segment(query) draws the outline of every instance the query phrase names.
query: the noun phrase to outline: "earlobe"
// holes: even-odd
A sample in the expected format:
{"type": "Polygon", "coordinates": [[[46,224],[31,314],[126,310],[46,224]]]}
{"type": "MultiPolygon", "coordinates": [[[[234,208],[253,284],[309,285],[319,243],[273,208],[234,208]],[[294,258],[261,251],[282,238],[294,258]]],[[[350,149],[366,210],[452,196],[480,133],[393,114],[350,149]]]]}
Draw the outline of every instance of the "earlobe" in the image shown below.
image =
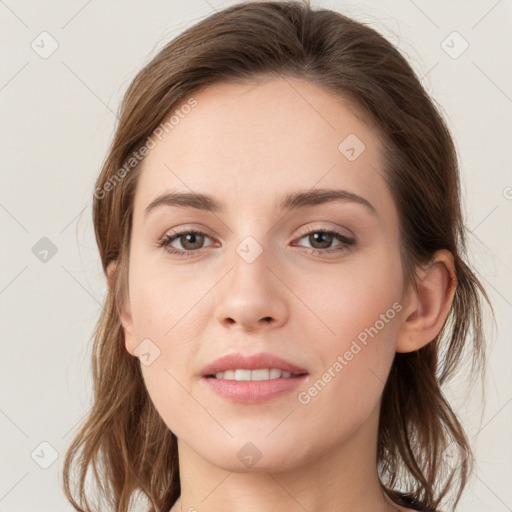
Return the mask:
{"type": "Polygon", "coordinates": [[[435,339],[441,330],[446,320],[452,303],[456,288],[456,276],[453,255],[447,250],[443,249],[436,252],[433,256],[431,264],[419,270],[416,289],[411,289],[409,302],[404,312],[403,321],[398,334],[396,352],[411,352],[419,349],[435,339]]]}
{"type": "MultiPolygon", "coordinates": [[[[124,331],[125,345],[126,349],[131,355],[135,356],[134,351],[137,345],[134,330],[133,322],[130,305],[129,297],[125,295],[123,303],[120,306],[120,310],[119,317],[124,331]]],[[[114,292],[114,286],[116,274],[118,270],[117,267],[117,261],[112,261],[107,268],[107,280],[109,288],[113,294],[114,292]]]]}

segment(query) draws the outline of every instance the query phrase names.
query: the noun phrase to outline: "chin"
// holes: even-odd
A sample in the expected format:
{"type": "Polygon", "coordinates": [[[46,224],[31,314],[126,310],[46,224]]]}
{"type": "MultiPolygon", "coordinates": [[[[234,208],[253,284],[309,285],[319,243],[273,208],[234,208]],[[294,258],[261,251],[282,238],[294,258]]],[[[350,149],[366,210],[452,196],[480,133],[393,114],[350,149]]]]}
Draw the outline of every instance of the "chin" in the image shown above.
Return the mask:
{"type": "Polygon", "coordinates": [[[297,443],[290,439],[286,442],[277,436],[271,443],[269,439],[251,442],[249,436],[245,435],[242,440],[231,439],[224,445],[219,443],[215,452],[211,452],[211,445],[208,453],[197,450],[199,454],[213,465],[228,471],[240,473],[254,473],[279,472],[289,470],[307,463],[307,454],[297,452],[297,443]]]}

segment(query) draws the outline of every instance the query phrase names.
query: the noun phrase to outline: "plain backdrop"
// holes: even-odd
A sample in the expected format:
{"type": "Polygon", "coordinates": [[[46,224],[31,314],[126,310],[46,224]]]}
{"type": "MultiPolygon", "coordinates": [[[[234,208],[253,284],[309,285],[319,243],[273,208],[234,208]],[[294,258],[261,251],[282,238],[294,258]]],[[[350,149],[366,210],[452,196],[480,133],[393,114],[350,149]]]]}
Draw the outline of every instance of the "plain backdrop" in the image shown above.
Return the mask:
{"type": "MultiPolygon", "coordinates": [[[[44,1],[0,0],[0,173],[0,218],[2,237],[0,292],[2,339],[0,406],[0,512],[43,512],[72,511],[61,490],[63,455],[91,402],[90,352],[92,332],[107,291],[92,230],[91,209],[93,186],[115,129],[120,100],[132,78],[171,38],[212,12],[237,2],[206,1],[44,1]]],[[[470,257],[489,293],[496,312],[496,325],[486,322],[489,341],[485,404],[477,388],[470,391],[462,376],[445,388],[447,396],[453,401],[477,453],[478,467],[457,510],[468,512],[504,512],[512,510],[512,369],[512,179],[511,168],[512,72],[509,58],[512,45],[512,4],[511,0],[451,1],[402,0],[332,1],[311,2],[341,12],[376,28],[405,54],[433,98],[439,103],[456,142],[461,166],[465,218],[469,231],[470,257]]]]}

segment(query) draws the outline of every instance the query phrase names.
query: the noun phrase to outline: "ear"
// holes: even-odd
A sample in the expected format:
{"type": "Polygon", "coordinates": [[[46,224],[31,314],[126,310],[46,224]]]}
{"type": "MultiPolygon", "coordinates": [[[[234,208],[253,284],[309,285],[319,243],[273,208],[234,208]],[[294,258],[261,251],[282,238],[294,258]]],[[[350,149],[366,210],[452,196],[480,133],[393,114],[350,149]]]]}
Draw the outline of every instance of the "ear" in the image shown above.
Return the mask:
{"type": "MultiPolygon", "coordinates": [[[[130,305],[129,297],[125,296],[124,302],[120,307],[120,320],[123,328],[125,340],[125,344],[126,350],[135,357],[134,350],[137,346],[130,305]]],[[[117,261],[112,261],[107,268],[107,280],[109,288],[113,294],[114,288],[115,278],[117,271],[117,261]]]]}
{"type": "Polygon", "coordinates": [[[416,289],[411,287],[408,300],[403,315],[404,320],[399,330],[396,347],[396,352],[411,352],[419,349],[435,339],[441,330],[448,315],[456,289],[457,283],[453,256],[450,251],[443,249],[436,252],[433,256],[432,261],[428,266],[419,269],[416,289]]]}

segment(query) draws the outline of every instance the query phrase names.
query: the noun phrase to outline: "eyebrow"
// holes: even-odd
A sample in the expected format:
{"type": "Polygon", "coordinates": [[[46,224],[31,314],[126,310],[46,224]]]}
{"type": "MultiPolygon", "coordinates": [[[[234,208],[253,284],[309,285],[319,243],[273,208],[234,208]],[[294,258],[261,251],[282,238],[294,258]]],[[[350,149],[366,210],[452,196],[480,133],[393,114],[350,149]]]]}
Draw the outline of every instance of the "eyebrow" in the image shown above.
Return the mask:
{"type": "MultiPolygon", "coordinates": [[[[365,206],[373,215],[378,215],[374,206],[366,199],[356,194],[349,191],[337,189],[315,189],[308,191],[299,191],[286,195],[278,206],[281,211],[313,207],[318,205],[335,201],[351,202],[365,206]]],[[[155,198],[145,209],[145,216],[159,207],[168,206],[186,207],[211,212],[220,212],[224,211],[224,205],[208,194],[171,191],[163,194],[155,198]]]]}

